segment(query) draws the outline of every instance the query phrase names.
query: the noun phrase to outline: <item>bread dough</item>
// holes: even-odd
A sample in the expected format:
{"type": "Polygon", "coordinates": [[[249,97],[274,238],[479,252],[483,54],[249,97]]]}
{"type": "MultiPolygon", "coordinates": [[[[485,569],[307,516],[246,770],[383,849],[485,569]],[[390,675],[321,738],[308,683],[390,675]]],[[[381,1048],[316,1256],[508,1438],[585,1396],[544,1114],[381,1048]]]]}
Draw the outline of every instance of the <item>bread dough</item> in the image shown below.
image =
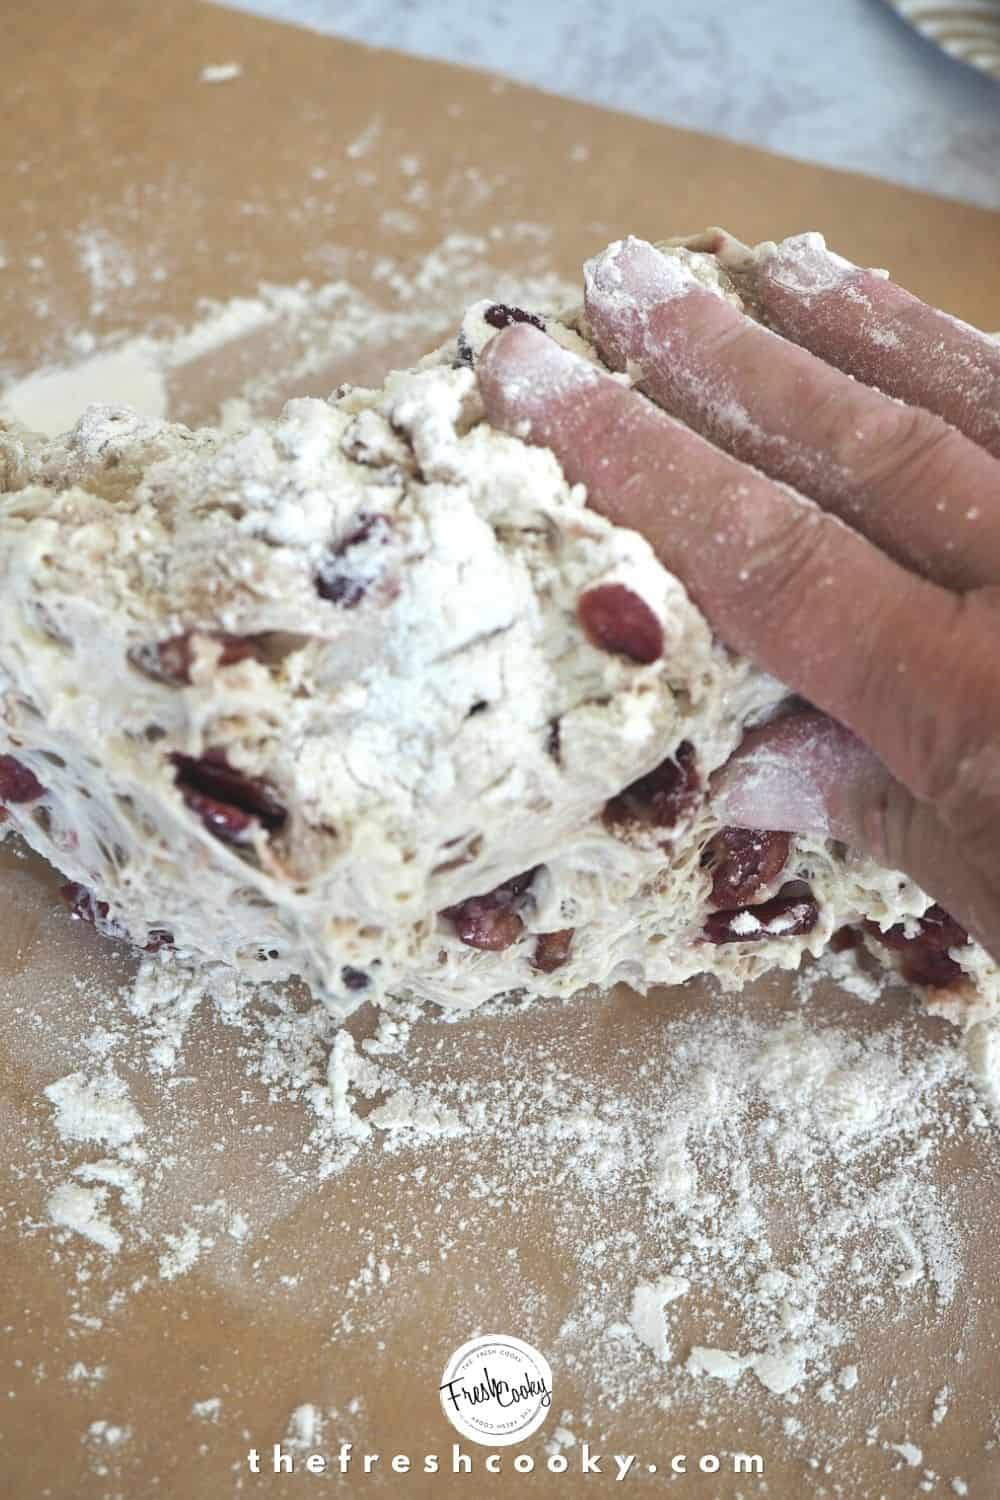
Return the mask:
{"type": "MultiPolygon", "coordinates": [[[[751,724],[783,710],[786,689],[724,648],[642,537],[587,510],[582,489],[568,486],[553,455],[486,426],[473,370],[477,350],[514,311],[484,302],[467,312],[458,341],[374,389],[290,401],[277,421],[229,436],[141,418],[123,407],[90,406],[70,434],[52,440],[0,425],[0,796],[7,823],[81,888],[68,893],[76,912],[144,947],[166,945],[270,979],[298,974],[340,1011],[390,992],[468,1008],[508,990],[567,995],[584,985],[675,983],[708,971],[728,989],[822,951],[838,929],[865,921],[915,936],[930,900],[910,881],[826,840],[722,833],[706,787],[751,724]]],[[[971,1014],[997,1002],[997,971],[975,943],[951,950],[955,981],[938,994],[971,1014]]],[[[560,343],[595,361],[580,311],[537,317],[560,343]]],[[[715,255],[675,248],[720,295],[740,297],[715,255]]]]}

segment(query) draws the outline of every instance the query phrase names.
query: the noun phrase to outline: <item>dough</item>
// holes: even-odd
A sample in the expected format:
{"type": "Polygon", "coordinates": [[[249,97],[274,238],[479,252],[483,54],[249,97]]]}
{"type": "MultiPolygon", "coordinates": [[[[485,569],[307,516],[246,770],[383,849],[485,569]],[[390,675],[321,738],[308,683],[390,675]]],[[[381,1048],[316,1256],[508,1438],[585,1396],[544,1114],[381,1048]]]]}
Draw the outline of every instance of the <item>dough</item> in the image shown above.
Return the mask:
{"type": "MultiPolygon", "coordinates": [[[[7,823],[66,874],[72,910],[143,947],[173,947],[268,979],[299,975],[341,1012],[388,992],[467,1008],[509,990],[567,995],[584,985],[675,983],[708,971],[729,989],[823,950],[840,929],[869,922],[866,942],[917,979],[934,978],[940,1003],[981,1014],[1000,994],[993,962],[940,918],[914,883],[828,841],[721,829],[705,788],[750,725],[783,710],[787,690],[724,648],[642,538],[586,510],[584,493],[567,485],[554,456],[486,426],[472,366],[497,326],[528,313],[485,302],[468,311],[456,342],[374,389],[290,401],[277,421],[230,436],[144,419],[122,407],[90,406],[70,434],[51,440],[0,426],[0,797],[7,823]]],[[[535,318],[562,344],[594,360],[579,311],[535,318]]],[[[674,247],[720,295],[740,297],[715,255],[674,247]]]]}

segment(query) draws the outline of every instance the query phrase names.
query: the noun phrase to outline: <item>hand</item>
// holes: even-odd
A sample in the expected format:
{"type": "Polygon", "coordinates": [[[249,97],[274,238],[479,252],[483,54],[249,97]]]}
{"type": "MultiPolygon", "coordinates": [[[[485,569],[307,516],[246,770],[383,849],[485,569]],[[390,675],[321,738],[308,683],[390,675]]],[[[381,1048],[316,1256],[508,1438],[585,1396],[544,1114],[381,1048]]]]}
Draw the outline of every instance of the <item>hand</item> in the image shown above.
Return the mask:
{"type": "MultiPolygon", "coordinates": [[[[478,374],[489,421],[554,450],[570,482],[585,484],[592,508],[646,536],[665,566],[680,577],[721,638],[821,709],[754,731],[716,781],[720,812],[733,824],[834,836],[909,874],[1000,959],[1000,344],[827,251],[818,235],[794,239],[747,263],[736,279],[767,327],[699,283],[684,263],[634,239],[613,246],[586,267],[586,310],[604,363],[637,377],[635,389],[588,364],[525,323],[503,330],[482,353],[478,374]]],[[[736,243],[718,232],[702,245],[731,254],[736,243]]]]}

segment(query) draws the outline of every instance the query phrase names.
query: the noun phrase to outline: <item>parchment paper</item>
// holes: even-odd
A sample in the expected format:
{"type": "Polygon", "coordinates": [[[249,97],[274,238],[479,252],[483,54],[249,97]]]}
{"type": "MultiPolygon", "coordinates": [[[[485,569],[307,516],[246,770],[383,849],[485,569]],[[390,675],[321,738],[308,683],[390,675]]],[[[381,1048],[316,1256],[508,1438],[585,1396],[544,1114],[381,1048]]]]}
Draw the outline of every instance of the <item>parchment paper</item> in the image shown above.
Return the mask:
{"type": "MultiPolygon", "coordinates": [[[[68,357],[71,335],[86,327],[100,338],[193,322],[200,298],[254,294],[259,284],[344,277],[388,297],[373,268],[383,252],[415,265],[447,235],[487,236],[494,265],[543,264],[572,280],[584,256],[625,231],[656,238],[718,221],[749,241],[818,226],[845,255],[886,267],[919,294],[984,327],[1000,327],[1000,240],[996,215],[527,91],[484,75],[361,48],[199,4],[40,0],[0,17],[0,367],[7,378],[68,357]],[[79,249],[97,234],[129,250],[137,275],[101,280],[79,249]],[[203,67],[233,62],[243,71],[226,83],[201,82],[203,67]]],[[[172,1124],[176,1155],[156,1188],[161,1200],[208,1202],[260,1181],[253,1231],[171,1281],[156,1272],[161,1245],[134,1246],[107,1280],[84,1285],[72,1247],[52,1255],[37,1142],[55,1148],[41,1089],[80,1064],[81,1039],[94,1029],[94,994],[122,984],[134,961],[64,916],[51,872],[7,847],[0,851],[0,1181],[0,1489],[17,1499],[282,1494],[307,1484],[365,1493],[376,1479],[248,1475],[245,1452],[281,1440],[298,1405],[337,1410],[315,1447],[335,1452],[343,1436],[384,1454],[451,1451],[436,1389],[446,1357],[477,1330],[511,1332],[547,1349],[572,1298],[545,1194],[516,1219],[497,1209],[490,1234],[465,1229],[468,1183],[431,1170],[425,1191],[444,1204],[439,1243],[425,1246],[431,1271],[405,1267],[378,1295],[378,1313],[343,1333],[344,1300],[398,1185],[398,1161],[365,1159],[307,1192],[277,1189],[264,1164],[278,1142],[306,1144],[303,1112],[247,1082],[238,1037],[207,1017],[194,1021],[172,1124]],[[63,1378],[75,1361],[108,1366],[98,1384],[63,1378]],[[96,1420],[129,1428],[119,1447],[87,1431],[96,1420]],[[222,1396],[218,1421],[194,1419],[192,1402],[222,1396]],[[113,1304],[115,1286],[139,1287],[113,1304]]],[[[962,1341],[963,1297],[975,1298],[986,1327],[994,1308],[996,1184],[986,1137],[979,1154],[957,1146],[945,1190],[964,1205],[976,1260],[950,1317],[880,1323],[861,1352],[867,1393],[828,1422],[849,1430],[840,1469],[826,1474],[777,1442],[755,1401],[708,1419],[700,1397],[658,1410],[655,1369],[641,1398],[591,1416],[605,1451],[676,1452],[740,1447],[767,1455],[767,1480],[687,1476],[672,1491],[697,1496],[913,1495],[923,1472],[865,1442],[893,1378],[926,1395],[925,1468],[964,1475],[976,1497],[996,1494],[1000,1476],[990,1442],[998,1384],[992,1340],[962,1341]],[[931,1433],[930,1397],[946,1381],[952,1389],[950,1420],[931,1433]]],[[[545,1037],[586,1058],[611,1095],[627,1086],[651,1031],[721,1003],[702,986],[642,999],[629,995],[437,1027],[457,1067],[492,1069],[502,1048],[545,1037]]],[[[381,1479],[392,1494],[585,1493],[610,1486],[610,1478],[427,1478],[415,1473],[381,1479]]],[[[333,361],[292,394],[327,392],[341,377],[372,378],[423,349],[371,347],[346,370],[333,361]]],[[[907,1021],[924,1038],[943,1023],[913,1018],[903,998],[868,1013],[830,990],[813,998],[864,1030],[907,1021]]],[[[213,408],[231,373],[225,356],[188,372],[183,395],[193,420],[213,408]]],[[[775,980],[739,1001],[765,1014],[795,1007],[789,987],[775,980]]],[[[555,1368],[557,1409],[587,1409],[574,1372],[555,1368]]],[[[145,1114],[154,1097],[137,1076],[131,1094],[145,1114]]],[[[633,1488],[671,1488],[668,1476],[641,1474],[633,1488]]],[[[546,1429],[527,1446],[541,1455],[546,1429]]]]}

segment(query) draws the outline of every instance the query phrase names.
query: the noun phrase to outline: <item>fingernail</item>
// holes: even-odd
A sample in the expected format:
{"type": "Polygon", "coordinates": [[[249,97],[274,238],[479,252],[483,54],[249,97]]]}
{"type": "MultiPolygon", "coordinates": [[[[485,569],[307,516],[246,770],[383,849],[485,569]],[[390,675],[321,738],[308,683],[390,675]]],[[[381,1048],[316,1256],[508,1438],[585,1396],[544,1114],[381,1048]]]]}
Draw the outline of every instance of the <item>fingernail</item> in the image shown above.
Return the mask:
{"type": "Polygon", "coordinates": [[[585,301],[599,306],[605,311],[632,312],[654,303],[685,294],[699,286],[699,282],[679,255],[663,255],[649,243],[633,236],[612,244],[605,250],[584,264],[585,301]]]}
{"type": "Polygon", "coordinates": [[[858,267],[834,252],[829,250],[822,235],[816,232],[807,232],[790,238],[779,243],[758,247],[757,257],[760,270],[774,285],[803,296],[816,295],[833,289],[858,272],[858,267]]]}
{"type": "Polygon", "coordinates": [[[721,772],[713,790],[713,809],[722,821],[733,826],[789,832],[823,837],[830,836],[830,827],[823,789],[805,766],[797,765],[780,747],[774,750],[765,747],[727,767],[721,772]]]}
{"type": "Polygon", "coordinates": [[[581,357],[561,348],[554,340],[529,326],[516,325],[497,335],[484,349],[477,370],[488,415],[491,421],[501,417],[505,423],[543,408],[566,394],[575,392],[599,379],[600,371],[581,357]]]}
{"type": "Polygon", "coordinates": [[[736,826],[792,832],[822,837],[837,836],[845,789],[870,772],[875,760],[868,748],[848,730],[815,710],[809,710],[789,716],[751,732],[713,782],[713,805],[720,818],[736,826]]]}

